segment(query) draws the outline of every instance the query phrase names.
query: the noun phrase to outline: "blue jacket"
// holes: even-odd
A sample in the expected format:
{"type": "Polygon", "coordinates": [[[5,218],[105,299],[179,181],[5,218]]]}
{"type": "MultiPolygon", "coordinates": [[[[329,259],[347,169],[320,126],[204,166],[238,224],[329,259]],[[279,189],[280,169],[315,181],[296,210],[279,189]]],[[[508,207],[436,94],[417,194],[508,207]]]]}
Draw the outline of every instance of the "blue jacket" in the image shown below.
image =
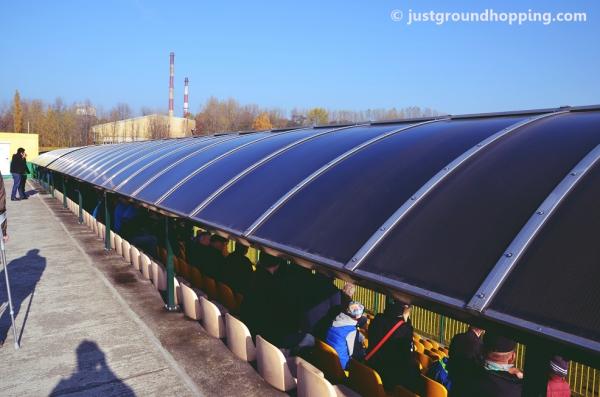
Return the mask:
{"type": "MultiPolygon", "coordinates": [[[[344,313],[340,313],[333,322],[332,326],[328,330],[325,342],[335,349],[339,356],[342,368],[346,369],[349,361],[353,353],[354,345],[357,334],[357,320],[356,320],[344,313]]],[[[359,338],[361,338],[362,334],[359,334],[359,338]]]]}

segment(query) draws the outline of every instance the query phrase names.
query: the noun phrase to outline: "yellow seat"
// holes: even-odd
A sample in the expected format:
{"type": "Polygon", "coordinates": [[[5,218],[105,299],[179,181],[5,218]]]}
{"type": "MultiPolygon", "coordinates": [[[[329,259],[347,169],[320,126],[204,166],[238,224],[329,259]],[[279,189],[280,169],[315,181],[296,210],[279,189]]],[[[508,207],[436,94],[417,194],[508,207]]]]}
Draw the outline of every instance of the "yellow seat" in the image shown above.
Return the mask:
{"type": "Polygon", "coordinates": [[[447,397],[448,393],[446,388],[441,384],[431,379],[424,375],[421,376],[423,383],[423,388],[424,396],[429,397],[447,397]]]}
{"type": "Polygon", "coordinates": [[[202,289],[202,276],[200,271],[197,267],[190,266],[190,280],[192,284],[195,288],[202,289]]]}
{"type": "Polygon", "coordinates": [[[418,363],[420,364],[421,372],[422,373],[426,373],[430,366],[432,362],[432,358],[426,354],[418,352],[414,352],[416,358],[418,363]]]}
{"type": "Polygon", "coordinates": [[[208,295],[209,299],[216,300],[218,297],[217,283],[216,282],[212,277],[204,276],[202,279],[202,287],[201,289],[208,295]]]}
{"type": "Polygon", "coordinates": [[[245,361],[250,362],[255,361],[256,357],[256,348],[251,335],[246,325],[241,321],[233,316],[229,313],[225,313],[225,323],[227,344],[231,352],[239,358],[245,361]]]}
{"type": "Polygon", "coordinates": [[[429,341],[425,339],[421,339],[420,342],[421,343],[422,343],[425,348],[425,350],[429,350],[434,347],[432,343],[429,341]]]}
{"type": "Polygon", "coordinates": [[[449,349],[445,347],[439,347],[438,350],[442,352],[448,357],[449,355],[449,349]]]}
{"type": "Polygon", "coordinates": [[[293,358],[286,359],[281,350],[267,341],[259,335],[256,335],[257,368],[260,375],[273,387],[281,391],[288,391],[296,388],[296,379],[293,372],[296,368],[291,368],[293,358]]]}
{"type": "Polygon", "coordinates": [[[363,396],[374,397],[387,397],[387,393],[385,391],[379,374],[373,369],[361,363],[354,359],[351,359],[349,366],[349,385],[351,389],[363,396]]]}
{"type": "Polygon", "coordinates": [[[429,342],[433,345],[432,349],[435,349],[439,348],[439,344],[438,342],[431,339],[427,339],[428,343],[429,342]]]}
{"type": "Polygon", "coordinates": [[[217,285],[217,291],[218,301],[226,307],[228,311],[234,314],[238,313],[239,307],[234,295],[233,290],[226,284],[218,282],[217,285]]]}
{"type": "Polygon", "coordinates": [[[341,365],[339,357],[335,349],[326,343],[316,338],[313,354],[315,364],[324,374],[327,379],[334,384],[343,383],[348,379],[345,372],[341,365]]]}
{"type": "Polygon", "coordinates": [[[420,353],[424,353],[425,348],[423,344],[418,341],[415,341],[414,343],[415,351],[419,352],[420,353]]]}
{"type": "Polygon", "coordinates": [[[394,397],[418,397],[420,396],[400,385],[396,385],[394,389],[394,394],[393,392],[394,397]]]}

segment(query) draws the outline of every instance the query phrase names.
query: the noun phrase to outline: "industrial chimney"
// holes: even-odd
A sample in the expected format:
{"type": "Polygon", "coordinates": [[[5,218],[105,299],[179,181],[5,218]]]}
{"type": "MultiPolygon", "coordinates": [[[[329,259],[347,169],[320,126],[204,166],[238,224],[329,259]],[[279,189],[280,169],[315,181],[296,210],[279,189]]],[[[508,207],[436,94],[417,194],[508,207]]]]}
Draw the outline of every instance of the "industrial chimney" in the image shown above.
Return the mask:
{"type": "Polygon", "coordinates": [[[169,89],[169,117],[173,117],[174,109],[174,55],[175,57],[174,52],[170,52],[170,68],[169,89]]]}
{"type": "Polygon", "coordinates": [[[188,115],[189,109],[189,101],[188,103],[189,97],[189,86],[188,88],[189,79],[185,76],[184,83],[184,99],[183,116],[185,119],[188,115]]]}

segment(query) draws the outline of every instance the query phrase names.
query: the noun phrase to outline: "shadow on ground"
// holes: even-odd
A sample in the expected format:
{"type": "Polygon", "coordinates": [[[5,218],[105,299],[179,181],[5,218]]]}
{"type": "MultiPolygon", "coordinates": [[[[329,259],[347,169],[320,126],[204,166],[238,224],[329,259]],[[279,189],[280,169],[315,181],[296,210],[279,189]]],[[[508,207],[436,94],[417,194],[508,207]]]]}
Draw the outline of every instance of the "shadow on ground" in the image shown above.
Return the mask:
{"type": "Polygon", "coordinates": [[[50,397],[55,397],[73,394],[84,396],[110,396],[135,397],[133,390],[114,374],[108,365],[104,354],[97,344],[93,341],[85,340],[77,348],[77,369],[69,378],[61,380],[50,393],[50,397]]]}
{"type": "MultiPolygon", "coordinates": [[[[39,255],[39,249],[32,249],[24,256],[13,260],[7,265],[11,293],[14,310],[15,323],[22,323],[21,329],[19,335],[19,343],[25,327],[31,304],[34,298],[35,289],[46,267],[46,259],[39,255]],[[23,321],[18,321],[18,317],[24,302],[30,296],[23,321]]],[[[2,269],[0,273],[0,303],[4,309],[0,317],[0,343],[3,343],[12,325],[11,322],[5,276],[6,270],[2,269]]]]}

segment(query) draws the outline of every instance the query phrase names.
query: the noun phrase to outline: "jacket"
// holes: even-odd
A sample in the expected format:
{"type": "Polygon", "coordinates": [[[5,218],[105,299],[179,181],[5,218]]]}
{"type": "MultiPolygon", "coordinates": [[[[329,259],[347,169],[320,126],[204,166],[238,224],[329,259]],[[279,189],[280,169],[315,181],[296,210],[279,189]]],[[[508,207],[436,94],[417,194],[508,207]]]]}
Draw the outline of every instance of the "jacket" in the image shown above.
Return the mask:
{"type": "Polygon", "coordinates": [[[521,397],[522,393],[522,380],[506,371],[498,371],[488,370],[480,367],[476,374],[469,382],[468,391],[462,395],[469,397],[480,397],[484,396],[489,397],[521,397]]]}
{"type": "Polygon", "coordinates": [[[452,388],[449,395],[460,397],[464,392],[464,388],[470,384],[473,377],[480,367],[481,361],[481,351],[482,341],[471,329],[466,332],[456,335],[451,342],[449,351],[448,372],[449,376],[452,381],[452,388]]]}
{"type": "Polygon", "coordinates": [[[357,320],[356,320],[345,313],[340,313],[333,322],[327,333],[325,342],[335,349],[338,354],[342,368],[346,369],[349,361],[354,353],[355,341],[358,335],[359,340],[364,337],[357,330],[357,320]]]}
{"type": "Polygon", "coordinates": [[[547,386],[547,397],[571,397],[570,387],[564,378],[554,375],[550,375],[550,377],[547,386]]]}
{"type": "Polygon", "coordinates": [[[28,168],[27,167],[25,158],[18,154],[13,154],[12,159],[10,165],[10,171],[11,173],[22,174],[28,174],[29,172],[28,168]]]}

